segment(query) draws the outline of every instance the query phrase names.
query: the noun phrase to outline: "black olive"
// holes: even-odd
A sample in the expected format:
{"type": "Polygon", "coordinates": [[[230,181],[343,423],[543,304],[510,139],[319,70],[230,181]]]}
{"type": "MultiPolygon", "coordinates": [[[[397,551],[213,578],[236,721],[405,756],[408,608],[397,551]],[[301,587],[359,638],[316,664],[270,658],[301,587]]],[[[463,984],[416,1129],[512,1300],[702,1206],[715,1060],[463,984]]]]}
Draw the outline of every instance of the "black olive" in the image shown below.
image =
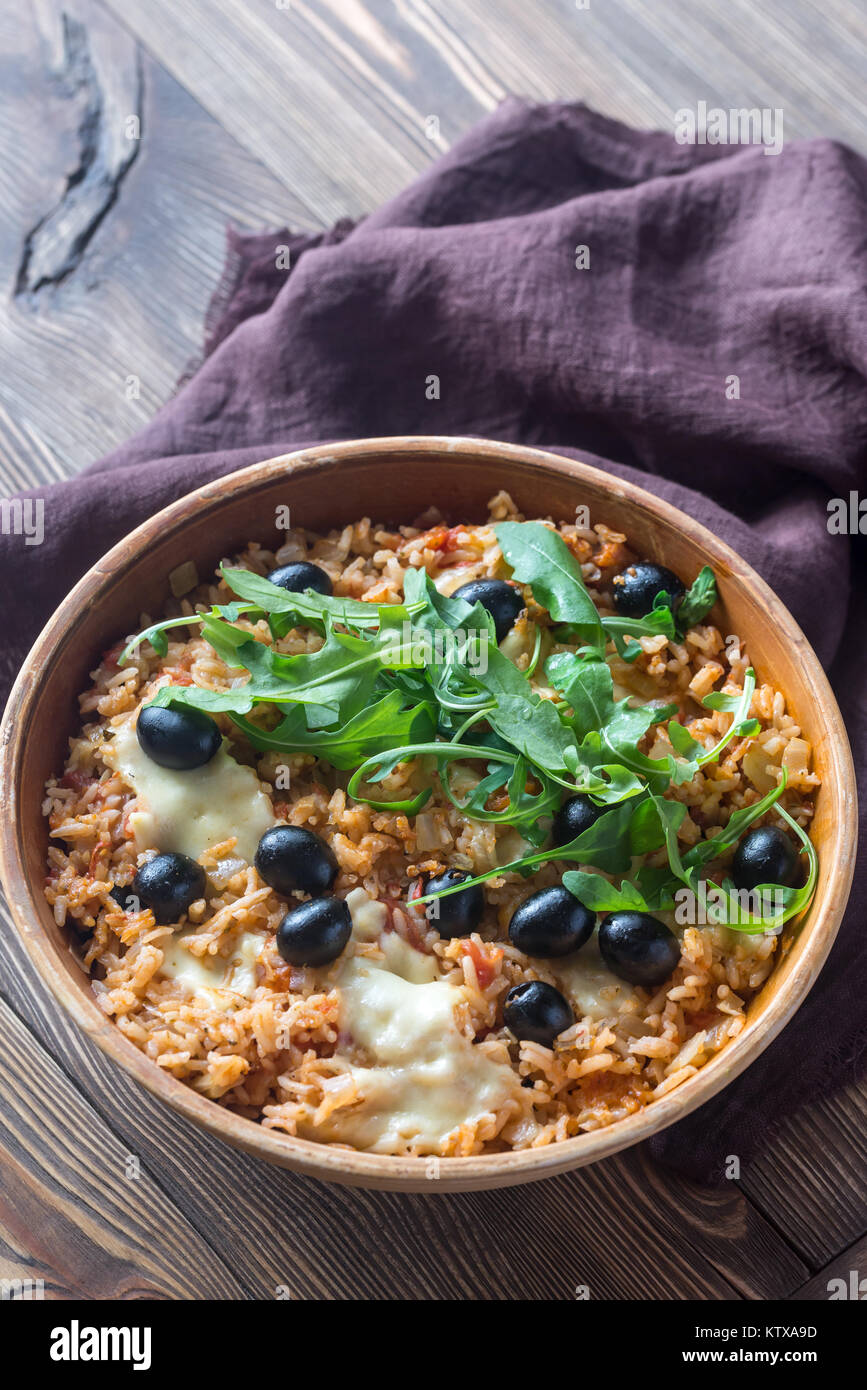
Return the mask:
{"type": "Polygon", "coordinates": [[[281,958],[290,965],[317,967],[324,966],[337,958],[348,944],[352,929],[352,922],[349,909],[344,900],[334,897],[320,897],[293,907],[283,918],[276,932],[276,945],[281,958]]]}
{"type": "Polygon", "coordinates": [[[542,981],[530,981],[512,988],[507,995],[504,1004],[504,1022],[517,1039],[531,1041],[550,1047],[556,1038],[574,1023],[574,1013],[568,1001],[554,986],[542,981]]]}
{"type": "Polygon", "coordinates": [[[732,863],[732,877],[737,889],[750,891],[762,884],[795,886],[800,876],[799,854],[788,835],[778,827],[767,826],[752,830],[745,835],[739,844],[732,863]]]}
{"type": "MultiPolygon", "coordinates": [[[[482,886],[478,885],[445,896],[425,905],[426,916],[442,937],[449,938],[466,936],[476,929],[480,922],[484,911],[485,901],[482,886]]],[[[468,874],[453,870],[449,870],[426,881],[424,893],[440,893],[469,878],[468,874]]]]}
{"type": "Polygon", "coordinates": [[[160,766],[173,770],[186,771],[205,765],[215,756],[221,746],[221,734],[216,722],[208,715],[194,708],[174,708],[146,705],[140,712],[136,726],[136,732],[139,745],[148,757],[160,766]]]}
{"type": "Polygon", "coordinates": [[[320,896],[332,887],[338,872],[337,860],[329,845],[309,829],[288,825],[276,825],[264,833],[259,842],[254,861],[257,870],[264,881],[282,896],[288,896],[294,891],[302,891],[312,896],[320,896]]]}
{"type": "Polygon", "coordinates": [[[564,886],[552,886],[537,891],[522,902],[512,916],[509,926],[509,935],[513,944],[526,955],[543,958],[561,957],[578,950],[591,936],[595,925],[595,916],[564,886]]]}
{"type": "Polygon", "coordinates": [[[291,563],[275,570],[268,575],[270,582],[290,592],[302,592],[309,589],[326,596],[333,595],[333,587],[331,579],[321,567],[306,561],[291,563]]]}
{"type": "Polygon", "coordinates": [[[552,826],[553,843],[558,846],[566,845],[594,824],[602,813],[603,808],[598,806],[586,794],[580,793],[567,799],[561,806],[554,818],[552,826]]]}
{"type": "Polygon", "coordinates": [[[116,885],[112,887],[109,895],[118,905],[122,910],[127,911],[132,910],[127,905],[134,896],[132,886],[122,887],[116,885]]]}
{"type": "Polygon", "coordinates": [[[652,987],[659,985],[671,975],[680,960],[681,950],[677,938],[664,923],[651,915],[633,910],[624,910],[609,914],[601,921],[598,937],[600,952],[607,967],[619,978],[631,984],[652,987]]]}
{"type": "Polygon", "coordinates": [[[165,853],[157,856],[142,866],[134,876],[131,892],[144,906],[151,909],[156,922],[161,925],[176,923],[188,909],[192,903],[205,895],[206,873],[196,861],[181,853],[165,853]]]}
{"type": "Polygon", "coordinates": [[[613,580],[613,599],[615,608],[621,616],[636,618],[643,617],[653,609],[656,596],[663,591],[668,594],[670,607],[674,612],[685,594],[685,585],[669,568],[645,561],[631,565],[613,580]]]}
{"type": "Polygon", "coordinates": [[[497,644],[501,642],[513,626],[519,614],[525,605],[519,590],[505,581],[486,578],[480,578],[466,583],[456,590],[452,596],[463,600],[469,604],[480,603],[493,617],[497,644]]]}

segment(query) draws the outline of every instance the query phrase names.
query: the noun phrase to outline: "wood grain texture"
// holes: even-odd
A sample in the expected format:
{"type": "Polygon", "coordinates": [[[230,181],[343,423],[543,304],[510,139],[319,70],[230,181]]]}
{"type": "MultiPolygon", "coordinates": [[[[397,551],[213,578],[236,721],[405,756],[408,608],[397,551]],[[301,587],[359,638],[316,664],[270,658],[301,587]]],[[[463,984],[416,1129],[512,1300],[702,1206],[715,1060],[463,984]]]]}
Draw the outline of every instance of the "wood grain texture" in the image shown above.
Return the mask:
{"type": "Polygon", "coordinates": [[[224,0],[140,0],[135,7],[104,1],[243,143],[290,185],[305,179],[327,201],[339,190],[331,215],[364,210],[398,190],[411,168],[421,168],[439,146],[425,135],[425,116],[435,114],[447,142],[510,91],[536,100],[579,99],[631,124],[672,128],[675,110],[703,99],[711,105],[782,107],[787,139],[823,134],[863,146],[867,132],[863,66],[867,45],[866,13],[856,0],[840,0],[831,11],[805,0],[771,3],[737,0],[721,9],[713,0],[694,0],[687,10],[654,0],[590,0],[585,9],[571,0],[293,0],[262,5],[224,0]],[[259,116],[263,97],[274,96],[267,125],[259,116]],[[294,100],[277,99],[288,83],[294,100]],[[231,111],[220,104],[230,94],[231,111]]]}
{"type": "Polygon", "coordinates": [[[840,1092],[814,1100],[781,1126],[771,1142],[744,1174],[742,1189],[756,1203],[806,1261],[814,1267],[824,1264],[851,1241],[854,1234],[867,1230],[867,1081],[864,1077],[840,1092]]]}
{"type": "Polygon", "coordinates": [[[127,438],[172,394],[179,376],[201,349],[203,317],[224,262],[227,223],[249,228],[316,224],[315,214],[244,150],[98,6],[86,0],[47,0],[35,10],[0,9],[0,79],[5,93],[0,115],[0,368],[0,487],[5,492],[69,476],[127,438]],[[97,154],[134,114],[141,118],[140,140],[122,142],[137,154],[125,164],[118,154],[97,154]],[[89,178],[87,200],[70,201],[89,178]]]}
{"type": "Polygon", "coordinates": [[[841,1280],[846,1289],[845,1297],[862,1301],[867,1297],[867,1235],[840,1253],[812,1278],[791,1295],[793,1300],[802,1301],[829,1300],[832,1292],[839,1301],[844,1295],[839,1286],[841,1280]]]}
{"type": "Polygon", "coordinates": [[[836,0],[831,12],[812,3],[694,2],[688,11],[643,0],[606,0],[583,10],[568,0],[203,0],[138,0],[41,0],[34,10],[0,12],[0,69],[6,100],[0,115],[0,260],[6,275],[0,338],[0,488],[69,475],[123,440],[170,396],[186,364],[200,351],[202,316],[222,265],[225,224],[314,226],[367,211],[394,193],[511,90],[534,99],[577,98],[636,125],[670,127],[677,107],[698,102],[782,106],[787,138],[825,134],[863,145],[867,126],[862,74],[867,53],[867,20],[856,0],[836,0]],[[90,216],[85,241],[32,294],[46,267],[32,258],[79,190],[81,172],[102,216],[90,216]],[[131,114],[141,115],[141,137],[134,160],[118,127],[131,114]]]}
{"type": "Polygon", "coordinates": [[[0,1000],[0,1114],[3,1120],[1,1147],[4,1179],[0,1196],[0,1271],[3,1277],[44,1278],[47,1293],[55,1297],[170,1298],[230,1298],[238,1295],[238,1286],[230,1270],[193,1229],[143,1166],[139,1174],[134,1153],[111,1131],[9,1007],[0,1000]]]}

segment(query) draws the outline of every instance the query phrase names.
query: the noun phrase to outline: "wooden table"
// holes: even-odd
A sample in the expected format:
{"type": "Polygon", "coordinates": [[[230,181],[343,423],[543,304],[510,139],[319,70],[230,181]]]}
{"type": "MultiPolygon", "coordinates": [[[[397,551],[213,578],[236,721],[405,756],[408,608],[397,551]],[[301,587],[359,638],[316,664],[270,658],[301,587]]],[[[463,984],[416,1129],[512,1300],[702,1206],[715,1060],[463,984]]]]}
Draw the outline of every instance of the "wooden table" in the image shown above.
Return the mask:
{"type": "MultiPolygon", "coordinates": [[[[0,14],[2,69],[0,240],[0,451],[3,492],[69,476],[130,435],[164,402],[201,346],[204,313],[222,265],[226,225],[316,227],[369,210],[397,191],[509,91],[536,99],[577,98],[637,125],[671,128],[674,110],[687,104],[783,107],[786,137],[825,135],[864,148],[867,15],[857,0],[727,0],[676,5],[653,0],[308,0],[41,0],[29,14],[8,0],[0,14]]],[[[829,1277],[867,1268],[867,1082],[811,1103],[785,1125],[741,1177],[719,1190],[702,1189],[657,1168],[642,1149],[569,1176],[506,1192],[429,1197],[330,1189],[236,1155],[163,1110],[86,1044],[40,985],[10,931],[2,939],[0,1276],[45,1279],[46,1297],[233,1299],[307,1298],[570,1299],[586,1284],[593,1298],[726,1300],[825,1296],[829,1277]]]]}

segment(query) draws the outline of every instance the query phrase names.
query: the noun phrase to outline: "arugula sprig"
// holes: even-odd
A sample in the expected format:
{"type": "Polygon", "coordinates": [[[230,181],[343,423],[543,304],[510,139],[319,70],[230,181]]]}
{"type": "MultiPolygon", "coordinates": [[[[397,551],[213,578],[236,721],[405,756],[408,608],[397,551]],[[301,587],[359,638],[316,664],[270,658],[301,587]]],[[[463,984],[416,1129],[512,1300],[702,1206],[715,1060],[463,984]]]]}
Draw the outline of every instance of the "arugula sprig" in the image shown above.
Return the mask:
{"type": "Polygon", "coordinates": [[[117,658],[117,663],[120,668],[129,660],[138,648],[146,642],[150,644],[159,656],[165,657],[168,650],[168,640],[165,634],[171,629],[184,626],[188,627],[201,624],[203,620],[203,614],[193,614],[163,620],[147,627],[130,639],[117,658]]]}
{"type": "Polygon", "coordinates": [[[605,640],[599,613],[584,584],[579,565],[559,533],[539,522],[503,522],[494,528],[500,548],[516,579],[531,588],[536,601],[546,609],[555,622],[567,625],[590,647],[604,648],[605,640]]]}
{"type": "MultiPolygon", "coordinates": [[[[646,790],[633,800],[625,801],[605,811],[594,824],[567,845],[550,847],[500,865],[437,893],[418,897],[413,902],[425,903],[435,897],[445,896],[507,873],[518,873],[525,876],[544,863],[570,861],[590,865],[606,874],[625,874],[631,867],[634,857],[661,848],[664,842],[664,834],[654,807],[646,790]]],[[[581,873],[579,877],[582,885],[587,885],[591,897],[614,889],[599,873],[581,873]]],[[[653,870],[647,881],[654,884],[655,897],[660,898],[671,877],[669,869],[653,870]]],[[[672,809],[672,820],[678,826],[686,813],[686,807],[679,802],[666,802],[672,809]]],[[[630,905],[637,905],[633,892],[630,905]]],[[[628,892],[625,879],[622,889],[628,892]]],[[[647,907],[647,897],[641,900],[647,907]]],[[[654,904],[662,907],[662,900],[654,904]]]]}
{"type": "Polygon", "coordinates": [[[627,909],[651,912],[675,908],[679,889],[688,888],[707,921],[752,934],[778,930],[787,921],[804,911],[813,897],[818,871],[818,856],[807,834],[778,803],[786,784],[785,770],[779,785],[758,802],[735,813],[721,833],[681,854],[676,835],[687,809],[682,803],[657,797],[648,790],[641,797],[609,811],[572,843],[521,857],[433,894],[422,895],[413,901],[421,904],[508,873],[528,874],[544,863],[569,860],[592,866],[596,871],[570,870],[563,874],[562,884],[595,914],[627,909]],[[732,881],[726,877],[719,887],[699,872],[734,847],[742,834],[776,804],[776,811],[794,830],[809,861],[805,882],[799,889],[767,884],[754,890],[749,899],[763,908],[769,901],[778,911],[754,913],[746,909],[732,881]],[[661,848],[664,843],[670,863],[657,867],[642,865],[632,879],[623,876],[618,885],[604,875],[622,876],[630,869],[634,855],[661,848]]]}
{"type": "Polygon", "coordinates": [[[675,640],[679,634],[673,613],[667,603],[660,603],[658,598],[653,609],[642,618],[626,618],[610,615],[603,616],[601,621],[604,632],[614,642],[616,651],[621,658],[631,663],[643,652],[639,640],[626,642],[626,637],[639,638],[645,636],[652,637],[663,635],[668,639],[675,640]]]}
{"type": "Polygon", "coordinates": [[[685,633],[703,619],[713,607],[718,597],[715,579],[710,566],[704,566],[676,609],[672,608],[670,596],[665,591],[657,595],[652,610],[643,617],[637,619],[606,615],[601,620],[605,634],[613,640],[619,656],[628,662],[633,662],[643,650],[638,640],[626,642],[626,637],[638,638],[664,635],[667,639],[682,640],[685,633]]]}
{"type": "Polygon", "coordinates": [[[405,708],[401,691],[392,690],[333,729],[308,727],[302,710],[290,706],[273,729],[261,727],[241,714],[233,712],[232,718],[254,748],[261,752],[308,753],[321,758],[339,770],[353,770],[373,755],[410,744],[415,740],[426,743],[435,733],[434,713],[430,704],[420,703],[405,708]]]}
{"type": "Polygon", "coordinates": [[[710,566],[704,566],[686,593],[677,611],[677,623],[680,634],[684,633],[707,616],[717,601],[718,595],[715,577],[710,566]]]}
{"type": "Polygon", "coordinates": [[[818,875],[818,858],[810,839],[785,809],[777,804],[787,785],[787,771],[783,766],[779,784],[757,802],[734,813],[720,834],[700,842],[682,856],[665,809],[673,803],[657,804],[665,829],[666,846],[673,877],[693,892],[706,920],[747,932],[761,932],[780,929],[784,923],[804,910],[812,898],[818,875]],[[700,870],[735,846],[743,833],[772,807],[794,830],[808,859],[808,870],[805,882],[800,889],[771,884],[760,885],[748,895],[749,905],[745,911],[741,897],[732,880],[726,877],[720,887],[701,876],[700,870]],[[768,900],[777,911],[755,913],[748,909],[758,901],[763,910],[768,900]]]}

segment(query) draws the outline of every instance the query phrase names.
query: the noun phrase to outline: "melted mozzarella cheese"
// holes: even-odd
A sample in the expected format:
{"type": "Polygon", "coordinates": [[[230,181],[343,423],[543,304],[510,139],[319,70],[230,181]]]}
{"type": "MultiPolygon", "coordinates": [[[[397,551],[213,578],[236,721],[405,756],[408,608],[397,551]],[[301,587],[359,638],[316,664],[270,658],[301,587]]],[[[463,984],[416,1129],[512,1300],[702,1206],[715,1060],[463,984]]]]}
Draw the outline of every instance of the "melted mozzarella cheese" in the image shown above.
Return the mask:
{"type": "Polygon", "coordinates": [[[242,934],[229,958],[212,955],[196,956],[189,950],[189,942],[195,939],[193,935],[171,937],[163,947],[163,962],[159,973],[165,978],[179,983],[197,998],[214,1007],[229,1007],[233,1001],[224,997],[227,993],[251,998],[257,984],[255,967],[262,950],[265,938],[260,934],[247,932],[242,934]]]}
{"type": "Polygon", "coordinates": [[[350,912],[352,923],[353,936],[356,940],[369,941],[377,939],[385,926],[388,914],[385,904],[370,897],[363,888],[356,888],[347,893],[346,904],[350,912]]]}
{"type": "Polygon", "coordinates": [[[574,1008],[577,1018],[586,1017],[597,1020],[616,1014],[623,1003],[635,996],[630,986],[618,978],[606,967],[599,951],[596,933],[575,955],[552,964],[563,988],[574,1008]]]}
{"type": "Polygon", "coordinates": [[[388,912],[385,904],[369,896],[363,888],[355,888],[347,895],[346,902],[352,921],[352,936],[357,941],[366,942],[377,941],[384,957],[381,967],[395,975],[415,983],[431,982],[437,975],[436,959],[413,947],[395,931],[385,929],[388,918],[388,912]]]}
{"type": "Polygon", "coordinates": [[[208,849],[235,835],[238,855],[251,864],[261,835],[276,822],[271,801],[254,770],[235,762],[224,745],[206,765],[187,771],[167,770],[151,760],[140,747],[133,724],[128,721],[119,727],[103,752],[107,762],[134,788],[140,808],[130,814],[129,821],[138,848],[180,852],[196,860],[208,849]]]}
{"type": "MultiPolygon", "coordinates": [[[[371,1065],[347,1064],[360,1100],[350,1107],[339,1108],[312,1131],[316,1136],[378,1152],[395,1153],[412,1146],[419,1152],[436,1152],[449,1132],[505,1105],[518,1092],[519,1080],[508,1066],[491,1060],[459,1030],[454,1010],[466,999],[465,989],[437,978],[436,959],[417,950],[395,932],[381,932],[383,960],[356,955],[341,965],[337,978],[340,1000],[341,1027],[370,1057],[371,1065]]],[[[370,899],[359,889],[347,896],[356,939],[368,940],[372,919],[370,899]]]]}

